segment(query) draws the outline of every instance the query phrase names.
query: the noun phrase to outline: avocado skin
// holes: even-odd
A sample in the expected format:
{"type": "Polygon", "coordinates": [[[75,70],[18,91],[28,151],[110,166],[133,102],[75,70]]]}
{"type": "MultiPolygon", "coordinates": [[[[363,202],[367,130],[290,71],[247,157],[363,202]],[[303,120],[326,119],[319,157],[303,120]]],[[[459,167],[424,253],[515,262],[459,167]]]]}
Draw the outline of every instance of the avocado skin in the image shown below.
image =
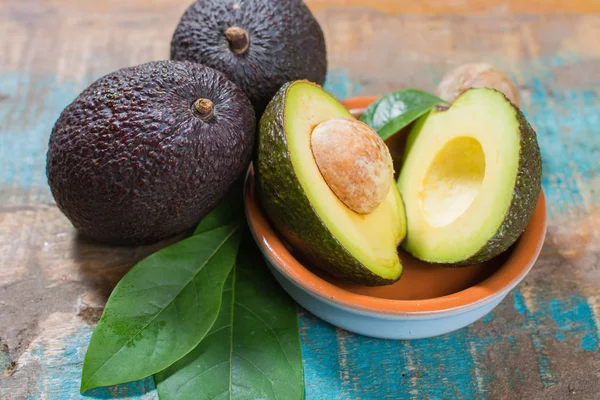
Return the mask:
{"type": "Polygon", "coordinates": [[[505,251],[516,241],[526,228],[536,208],[541,189],[542,167],[542,162],[536,134],[520,109],[507,98],[503,93],[493,89],[486,90],[492,90],[502,95],[506,102],[510,103],[515,112],[519,125],[520,141],[519,164],[515,187],[513,191],[513,199],[504,220],[493,237],[476,253],[468,259],[457,265],[462,266],[486,261],[505,251]]]}
{"type": "Polygon", "coordinates": [[[171,45],[171,59],[190,61],[203,64],[223,72],[246,93],[260,116],[268,103],[280,87],[287,82],[300,79],[305,79],[323,85],[327,70],[326,48],[323,33],[319,24],[302,0],[241,0],[233,1],[211,0],[198,0],[189,7],[182,17],[173,35],[171,45]],[[237,26],[246,30],[250,37],[250,46],[245,53],[239,55],[230,51],[224,32],[231,26],[237,26]]]}
{"type": "Polygon", "coordinates": [[[312,265],[336,277],[369,286],[389,285],[401,277],[394,280],[385,279],[373,273],[355,258],[333,237],[308,200],[295,173],[290,156],[284,128],[284,112],[286,93],[295,82],[284,84],[267,107],[259,123],[258,148],[254,164],[255,168],[258,195],[265,212],[280,234],[305,256],[312,265]]]}
{"type": "Polygon", "coordinates": [[[168,238],[191,228],[220,201],[247,167],[251,159],[256,123],[253,108],[244,93],[219,72],[207,67],[187,62],[158,61],[116,71],[101,78],[84,91],[62,112],[51,133],[47,158],[47,177],[53,195],[59,208],[83,235],[102,242],[117,244],[148,244],[168,238]],[[199,98],[209,98],[214,104],[214,117],[207,123],[192,114],[193,102],[199,98]]]}
{"type": "MultiPolygon", "coordinates": [[[[487,261],[499,255],[513,245],[526,228],[536,208],[541,189],[542,163],[536,133],[518,107],[513,103],[501,92],[490,88],[484,89],[470,89],[464,92],[463,95],[470,90],[489,90],[499,93],[511,106],[519,123],[520,144],[519,157],[519,163],[516,181],[513,193],[513,198],[503,221],[492,238],[490,238],[480,250],[467,259],[457,263],[439,264],[448,267],[459,267],[466,266],[487,261]]],[[[446,112],[446,110],[437,112],[446,112]]]]}

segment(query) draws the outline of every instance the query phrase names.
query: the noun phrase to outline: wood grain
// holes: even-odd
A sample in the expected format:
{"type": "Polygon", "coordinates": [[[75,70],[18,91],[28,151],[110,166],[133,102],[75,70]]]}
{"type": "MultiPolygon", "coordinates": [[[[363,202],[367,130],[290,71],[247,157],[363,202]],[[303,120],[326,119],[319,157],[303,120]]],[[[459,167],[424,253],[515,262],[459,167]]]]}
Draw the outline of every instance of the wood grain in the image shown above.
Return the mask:
{"type": "Polygon", "coordinates": [[[418,1],[410,0],[309,0],[305,2],[314,10],[318,12],[324,9],[354,8],[374,10],[387,13],[426,16],[451,15],[455,16],[490,15],[556,15],[590,13],[600,13],[600,3],[594,0],[563,1],[559,0],[532,0],[528,1],[518,0],[456,0],[450,1],[422,0],[418,1]]]}
{"type": "MultiPolygon", "coordinates": [[[[426,398],[505,399],[597,399],[600,392],[600,109],[600,2],[592,1],[455,0],[451,1],[339,0],[309,0],[326,34],[330,70],[326,87],[339,98],[360,94],[381,94],[404,86],[431,90],[447,70],[465,61],[487,61],[497,65],[513,76],[522,93],[524,111],[537,131],[544,162],[543,184],[549,204],[549,233],[540,259],[526,280],[491,314],[468,328],[434,339],[400,342],[369,339],[336,329],[303,311],[300,316],[307,399],[422,399],[426,398]]],[[[67,0],[0,0],[0,249],[0,370],[0,399],[80,399],[77,389],[83,356],[94,325],[113,286],[135,262],[165,244],[140,248],[110,248],[81,240],[53,202],[46,183],[44,168],[48,135],[61,110],[94,79],[117,68],[168,57],[170,37],[179,18],[190,0],[117,1],[67,0]]],[[[95,391],[88,396],[99,398],[156,398],[152,378],[135,383],[95,391]]]]}

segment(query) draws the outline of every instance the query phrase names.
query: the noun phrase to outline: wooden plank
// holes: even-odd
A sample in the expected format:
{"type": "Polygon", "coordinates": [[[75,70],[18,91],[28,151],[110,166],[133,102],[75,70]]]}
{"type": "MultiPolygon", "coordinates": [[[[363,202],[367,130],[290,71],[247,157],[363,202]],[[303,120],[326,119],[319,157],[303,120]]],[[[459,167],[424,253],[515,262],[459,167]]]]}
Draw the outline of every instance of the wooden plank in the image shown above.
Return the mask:
{"type": "Polygon", "coordinates": [[[576,14],[600,13],[600,3],[595,0],[564,1],[560,0],[532,0],[528,1],[518,0],[457,0],[449,1],[427,0],[373,0],[369,1],[361,0],[309,0],[305,2],[313,9],[317,11],[328,9],[352,8],[374,10],[386,13],[409,15],[434,16],[442,15],[449,16],[495,15],[553,15],[576,14]]]}
{"type": "MultiPolygon", "coordinates": [[[[600,391],[600,301],[600,110],[600,21],[598,1],[524,2],[513,0],[396,1],[388,0],[309,0],[326,34],[330,69],[326,88],[340,98],[361,94],[378,94],[406,86],[432,89],[446,70],[463,62],[483,60],[497,64],[512,75],[523,92],[523,109],[537,131],[544,161],[544,186],[549,204],[550,219],[548,237],[541,258],[525,281],[491,314],[466,329],[438,338],[407,342],[383,341],[361,337],[336,329],[303,311],[300,322],[308,399],[535,398],[566,398],[595,399],[600,391]]],[[[77,388],[85,347],[110,290],[133,263],[160,247],[116,248],[83,242],[55,206],[46,184],[44,168],[47,137],[61,109],[94,79],[117,68],[168,57],[170,35],[189,0],[119,1],[0,0],[0,133],[0,370],[0,399],[79,399],[77,388]]],[[[152,379],[118,387],[100,389],[91,394],[105,398],[156,398],[152,379]]]]}
{"type": "MultiPolygon", "coordinates": [[[[368,13],[374,11],[391,14],[426,16],[454,16],[523,15],[535,16],[540,15],[591,14],[600,13],[600,3],[596,0],[573,0],[569,1],[555,0],[455,0],[450,1],[428,0],[305,0],[306,4],[315,12],[321,12],[328,9],[361,9],[368,13]]],[[[134,0],[124,4],[118,0],[105,0],[101,2],[82,1],[78,3],[71,1],[67,3],[70,15],[75,15],[80,12],[92,10],[108,15],[112,10],[117,9],[121,12],[133,12],[140,14],[170,13],[176,10],[182,11],[192,2],[179,0],[174,1],[164,0],[154,0],[150,3],[139,0],[134,0]]],[[[65,4],[60,0],[40,0],[35,3],[38,7],[50,9],[57,9],[65,4]]],[[[0,6],[15,6],[16,0],[0,0],[0,6]]],[[[29,2],[22,2],[22,8],[30,8],[33,3],[29,2]]]]}

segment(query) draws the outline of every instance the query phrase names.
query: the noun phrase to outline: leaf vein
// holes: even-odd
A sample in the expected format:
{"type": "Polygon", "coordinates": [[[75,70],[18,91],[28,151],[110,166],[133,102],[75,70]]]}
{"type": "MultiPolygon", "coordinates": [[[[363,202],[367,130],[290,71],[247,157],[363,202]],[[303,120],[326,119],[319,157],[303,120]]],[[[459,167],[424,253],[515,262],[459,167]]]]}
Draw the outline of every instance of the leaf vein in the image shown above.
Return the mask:
{"type": "Polygon", "coordinates": [[[275,384],[268,375],[255,365],[251,360],[246,357],[241,355],[240,353],[236,353],[236,355],[247,362],[270,382],[272,389],[274,395],[277,400],[279,398],[278,397],[275,391],[275,384]]]}
{"type": "Polygon", "coordinates": [[[273,328],[265,321],[255,312],[249,308],[242,304],[238,302],[235,303],[240,307],[244,309],[253,315],[268,328],[275,338],[281,349],[283,353],[286,360],[290,366],[293,371],[295,371],[295,370],[291,362],[288,357],[286,352],[278,336],[275,332],[273,328]]]}
{"type": "Polygon", "coordinates": [[[209,337],[225,329],[230,327],[230,325],[226,325],[222,327],[210,332],[205,336],[203,340],[205,340],[209,337]]]}
{"type": "Polygon", "coordinates": [[[226,360],[214,365],[207,369],[200,372],[179,388],[177,390],[175,394],[175,398],[177,398],[178,393],[180,393],[183,389],[189,385],[195,380],[199,378],[203,375],[216,368],[217,368],[222,365],[228,363],[228,361],[226,360]]]}
{"type": "Polygon", "coordinates": [[[195,302],[196,312],[198,312],[198,308],[199,302],[198,292],[196,284],[195,279],[192,279],[192,283],[195,296],[196,300],[195,302]]]}

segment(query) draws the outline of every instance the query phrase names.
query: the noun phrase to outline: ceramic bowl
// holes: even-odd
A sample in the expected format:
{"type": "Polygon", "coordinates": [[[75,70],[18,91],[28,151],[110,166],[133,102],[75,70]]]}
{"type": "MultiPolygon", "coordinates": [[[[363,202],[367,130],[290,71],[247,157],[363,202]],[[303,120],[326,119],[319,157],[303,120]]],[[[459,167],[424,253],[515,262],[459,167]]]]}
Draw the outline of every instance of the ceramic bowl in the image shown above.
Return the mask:
{"type": "MultiPolygon", "coordinates": [[[[255,193],[254,175],[251,169],[246,180],[245,204],[248,223],[272,273],[285,290],[303,307],[320,318],[338,327],[367,336],[389,339],[415,339],[437,336],[465,327],[487,314],[502,301],[511,290],[523,279],[533,266],[541,250],[546,232],[546,209],[545,198],[542,192],[530,223],[518,241],[504,254],[485,263],[459,268],[449,268],[421,262],[399,249],[404,268],[402,278],[394,284],[380,287],[369,287],[337,280],[308,265],[304,265],[294,256],[294,252],[275,232],[262,210],[255,193]]],[[[347,100],[343,104],[356,115],[360,114],[376,97],[361,97],[347,100]]]]}

